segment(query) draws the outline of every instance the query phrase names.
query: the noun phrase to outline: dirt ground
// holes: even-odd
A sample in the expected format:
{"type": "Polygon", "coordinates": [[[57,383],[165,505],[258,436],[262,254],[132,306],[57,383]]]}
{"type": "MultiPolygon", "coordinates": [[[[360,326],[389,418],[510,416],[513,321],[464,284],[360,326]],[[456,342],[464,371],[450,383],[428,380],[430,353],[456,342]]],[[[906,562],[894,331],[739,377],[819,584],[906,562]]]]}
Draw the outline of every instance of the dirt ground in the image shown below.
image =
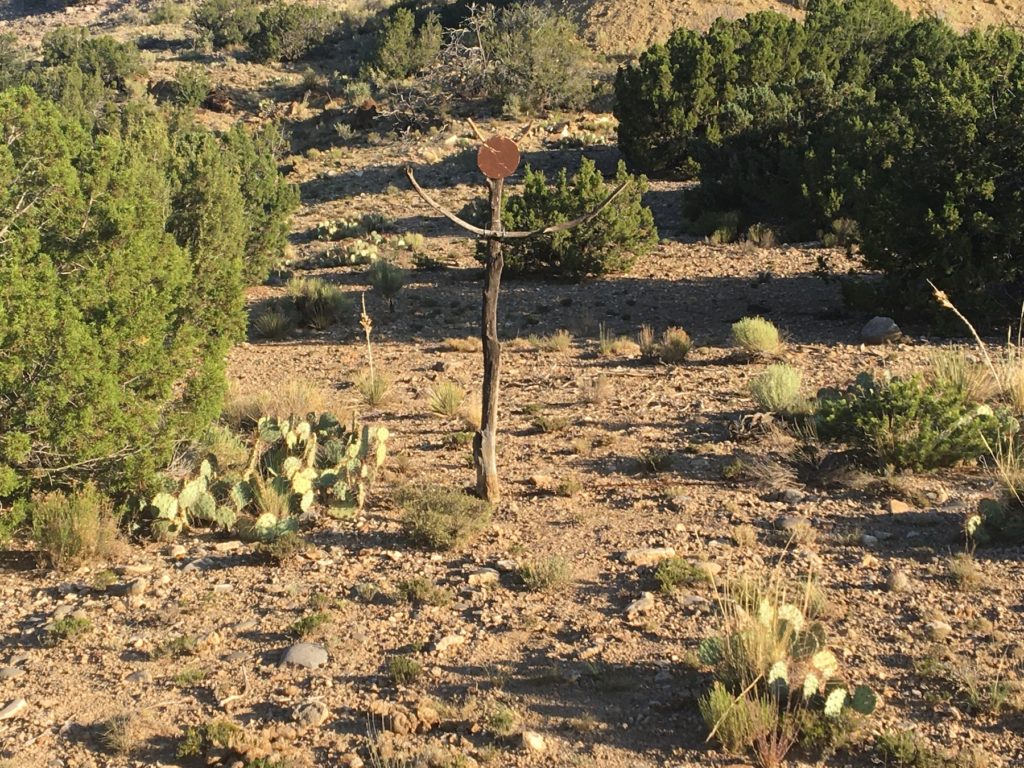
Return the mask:
{"type": "MultiPolygon", "coordinates": [[[[507,278],[501,294],[500,325],[505,345],[499,459],[505,493],[488,531],[462,551],[434,553],[413,545],[403,531],[392,493],[406,482],[468,487],[474,479],[469,448],[453,437],[466,427],[429,412],[429,389],[443,379],[477,390],[482,372],[478,351],[451,351],[447,341],[477,334],[482,279],[469,242],[410,191],[402,169],[412,162],[423,185],[454,210],[481,191],[467,127],[455,123],[429,136],[358,136],[310,148],[307,140],[330,129],[330,112],[297,94],[298,68],[258,67],[218,54],[210,70],[238,94],[236,113],[202,115],[212,126],[255,115],[267,94],[297,137],[289,174],[303,194],[292,237],[295,260],[310,259],[329,246],[311,236],[318,222],[379,212],[397,232],[423,233],[426,254],[446,265],[439,270],[412,269],[392,311],[367,287],[364,266],[307,270],[365,299],[374,323],[374,355],[395,381],[391,398],[373,409],[362,404],[351,383],[367,362],[357,320],[278,342],[251,340],[230,353],[230,379],[238,392],[278,391],[295,379],[320,387],[342,409],[391,429],[391,456],[359,518],[318,521],[309,533],[312,549],[282,566],[268,566],[247,544],[214,535],[188,535],[172,545],[134,542],[118,561],[60,574],[41,569],[26,541],[0,557],[0,708],[24,698],[25,710],[0,722],[0,765],[21,768],[110,768],[187,765],[174,755],[184,729],[219,717],[234,720],[254,739],[253,756],[278,754],[301,766],[403,766],[402,757],[419,755],[429,765],[635,768],[749,765],[709,743],[695,702],[709,682],[694,660],[697,646],[718,628],[715,591],[706,586],[659,594],[651,567],[628,563],[625,551],[667,546],[723,579],[778,567],[798,578],[814,570],[827,597],[827,627],[844,670],[879,693],[882,704],[852,747],[822,764],[832,766],[880,765],[872,735],[909,728],[954,755],[979,751],[978,766],[1024,766],[1024,718],[1014,705],[999,713],[971,711],[924,663],[938,657],[1019,691],[1024,652],[1021,551],[987,549],[975,555],[980,577],[969,592],[949,575],[948,557],[963,550],[962,521],[994,483],[980,467],[888,479],[734,478],[731,466],[789,453],[793,439],[743,420],[755,411],[746,384],[766,363],[746,361],[730,347],[730,324],[748,314],[764,315],[786,333],[784,360],[803,371],[806,391],[846,383],[861,371],[906,373],[921,367],[933,349],[950,344],[913,327],[893,346],[865,347],[858,336],[867,317],[844,309],[837,287],[814,274],[821,248],[800,243],[763,248],[700,243],[680,232],[681,184],[655,181],[648,196],[662,242],[627,275],[574,283],[507,278]],[[598,332],[634,336],[642,325],[685,327],[698,346],[683,366],[641,364],[632,350],[600,354],[598,332]],[[311,670],[278,665],[295,621],[315,611],[330,617],[310,638],[327,648],[328,662],[311,670]],[[568,581],[551,592],[528,591],[514,573],[516,565],[557,557],[570,563],[568,581]],[[398,597],[400,582],[422,576],[451,594],[446,604],[414,606],[398,597]],[[139,749],[118,757],[104,740],[104,722],[123,712],[139,749]],[[93,628],[72,641],[46,646],[46,625],[67,615],[86,618],[93,628]],[[568,352],[540,352],[528,338],[564,329],[574,334],[568,352]],[[388,665],[395,656],[413,657],[425,670],[414,682],[395,684],[388,665]],[[626,611],[644,592],[655,592],[654,606],[640,614],[626,611]],[[643,471],[640,458],[666,453],[661,472],[643,471]],[[543,751],[524,746],[523,729],[542,736],[543,751]],[[478,584],[480,567],[498,570],[496,583],[478,584]],[[538,431],[538,414],[558,423],[557,431],[538,431]],[[792,543],[793,521],[809,523],[792,543]],[[936,641],[935,621],[950,625],[936,641]]],[[[701,3],[630,3],[592,2],[585,9],[595,39],[624,24],[623,51],[686,21],[724,10],[701,3]]],[[[565,120],[613,132],[606,116],[556,116],[537,126],[523,147],[533,167],[575,167],[585,155],[612,173],[618,154],[613,144],[568,148],[559,133],[565,120]]],[[[31,39],[57,23],[78,23],[130,37],[139,27],[118,23],[134,4],[97,2],[42,17],[17,14],[0,25],[31,39]]],[[[997,20],[1016,12],[1007,3],[957,4],[949,18],[997,20]]],[[[154,52],[155,72],[173,71],[174,50],[154,52]]],[[[252,289],[253,306],[284,291],[279,286],[252,289]]],[[[482,121],[483,131],[512,132],[516,126],[482,121]]],[[[835,265],[857,267],[835,251],[835,265]]]]}

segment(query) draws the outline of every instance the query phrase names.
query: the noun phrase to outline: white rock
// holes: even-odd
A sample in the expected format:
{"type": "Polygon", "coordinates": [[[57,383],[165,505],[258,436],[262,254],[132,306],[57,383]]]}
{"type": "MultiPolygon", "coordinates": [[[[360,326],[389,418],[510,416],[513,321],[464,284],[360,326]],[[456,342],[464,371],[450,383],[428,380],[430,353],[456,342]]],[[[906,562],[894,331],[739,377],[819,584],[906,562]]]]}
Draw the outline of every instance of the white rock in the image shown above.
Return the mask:
{"type": "Polygon", "coordinates": [[[481,586],[490,585],[498,583],[500,574],[496,569],[488,568],[479,568],[469,574],[468,579],[469,586],[481,586]]]}
{"type": "Polygon", "coordinates": [[[535,752],[542,752],[546,750],[546,744],[544,739],[539,733],[532,731],[524,730],[522,736],[524,746],[527,750],[535,752]]]}
{"type": "Polygon", "coordinates": [[[869,344],[884,344],[897,338],[901,335],[901,331],[899,327],[892,318],[876,316],[869,321],[861,330],[861,338],[864,343],[869,344]]]}
{"type": "Polygon", "coordinates": [[[627,607],[626,612],[627,616],[632,616],[639,613],[646,613],[655,607],[655,598],[652,592],[644,592],[640,598],[634,601],[627,607]]]}
{"type": "Polygon", "coordinates": [[[466,639],[464,635],[452,634],[442,638],[435,643],[435,649],[438,653],[442,653],[452,648],[463,644],[466,639]]]}
{"type": "Polygon", "coordinates": [[[23,698],[18,698],[11,702],[0,711],[0,720],[12,719],[16,717],[27,708],[27,701],[23,698]]]}

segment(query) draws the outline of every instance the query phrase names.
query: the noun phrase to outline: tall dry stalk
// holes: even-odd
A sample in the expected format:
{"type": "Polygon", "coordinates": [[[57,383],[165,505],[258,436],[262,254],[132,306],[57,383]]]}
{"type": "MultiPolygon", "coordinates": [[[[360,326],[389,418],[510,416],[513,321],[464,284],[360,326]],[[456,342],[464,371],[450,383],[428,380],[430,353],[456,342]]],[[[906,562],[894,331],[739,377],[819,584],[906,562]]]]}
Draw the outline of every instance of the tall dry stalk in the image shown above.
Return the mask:
{"type": "Polygon", "coordinates": [[[372,321],[366,310],[365,301],[365,291],[361,295],[361,308],[360,325],[364,332],[368,353],[368,360],[370,379],[376,380],[374,368],[371,339],[372,325],[372,321]]]}

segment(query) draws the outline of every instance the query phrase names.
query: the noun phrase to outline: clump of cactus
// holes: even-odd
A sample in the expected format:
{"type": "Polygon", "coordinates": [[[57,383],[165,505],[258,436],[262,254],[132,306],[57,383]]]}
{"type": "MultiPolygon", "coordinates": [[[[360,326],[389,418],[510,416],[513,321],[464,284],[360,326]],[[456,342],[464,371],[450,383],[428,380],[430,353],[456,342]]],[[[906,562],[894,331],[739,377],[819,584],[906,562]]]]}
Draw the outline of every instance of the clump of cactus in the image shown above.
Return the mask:
{"type": "Polygon", "coordinates": [[[148,503],[154,531],[161,537],[173,536],[188,528],[204,525],[229,530],[237,528],[244,537],[259,541],[271,541],[297,529],[296,515],[310,512],[315,504],[321,504],[332,516],[345,517],[364,506],[367,490],[386,459],[389,433],[386,427],[357,426],[355,420],[347,429],[333,415],[325,413],[287,419],[264,417],[258,421],[249,463],[241,474],[218,476],[213,463],[203,459],[196,477],[186,481],[177,493],[159,493],[148,503]]]}
{"type": "Polygon", "coordinates": [[[342,218],[335,221],[323,221],[319,222],[316,231],[316,239],[323,240],[336,241],[358,236],[362,231],[362,225],[360,221],[342,218]]]}
{"type": "Polygon", "coordinates": [[[807,584],[801,595],[781,583],[763,584],[746,583],[727,590],[720,603],[725,621],[724,635],[705,640],[697,652],[702,663],[713,668],[713,686],[700,702],[700,710],[712,734],[730,751],[740,753],[753,748],[760,760],[764,746],[770,744],[782,753],[774,755],[780,765],[786,751],[808,731],[808,740],[822,732],[834,733],[854,727],[858,717],[870,715],[876,706],[876,695],[865,685],[850,687],[845,683],[837,656],[829,649],[824,624],[812,618],[815,611],[812,583],[807,584]]]}

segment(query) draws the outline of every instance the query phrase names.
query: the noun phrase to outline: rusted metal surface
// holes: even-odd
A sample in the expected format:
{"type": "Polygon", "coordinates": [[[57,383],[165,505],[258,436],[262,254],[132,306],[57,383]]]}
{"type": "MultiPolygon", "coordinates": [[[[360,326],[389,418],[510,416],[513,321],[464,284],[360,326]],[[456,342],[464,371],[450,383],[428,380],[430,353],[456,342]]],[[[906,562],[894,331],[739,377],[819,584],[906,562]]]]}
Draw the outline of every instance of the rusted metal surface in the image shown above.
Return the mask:
{"type": "Polygon", "coordinates": [[[513,174],[518,167],[521,160],[520,150],[514,140],[500,136],[495,136],[486,140],[481,146],[478,153],[478,167],[486,177],[493,180],[504,179],[513,174]]]}

